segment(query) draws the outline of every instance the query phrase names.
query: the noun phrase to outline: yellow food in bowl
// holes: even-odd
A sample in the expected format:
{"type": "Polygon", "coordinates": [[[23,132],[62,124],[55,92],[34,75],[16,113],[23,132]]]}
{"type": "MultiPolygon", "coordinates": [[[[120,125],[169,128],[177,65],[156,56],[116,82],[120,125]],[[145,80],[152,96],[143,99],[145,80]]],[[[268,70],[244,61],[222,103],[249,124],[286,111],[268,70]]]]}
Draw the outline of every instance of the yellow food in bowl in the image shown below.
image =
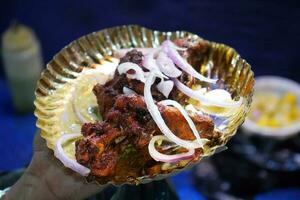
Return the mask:
{"type": "Polygon", "coordinates": [[[297,99],[296,95],[291,92],[289,92],[282,94],[277,94],[265,92],[258,92],[253,96],[253,101],[252,108],[248,116],[250,120],[256,122],[259,126],[275,128],[280,128],[292,124],[299,122],[300,124],[300,108],[297,103],[297,99]]]}

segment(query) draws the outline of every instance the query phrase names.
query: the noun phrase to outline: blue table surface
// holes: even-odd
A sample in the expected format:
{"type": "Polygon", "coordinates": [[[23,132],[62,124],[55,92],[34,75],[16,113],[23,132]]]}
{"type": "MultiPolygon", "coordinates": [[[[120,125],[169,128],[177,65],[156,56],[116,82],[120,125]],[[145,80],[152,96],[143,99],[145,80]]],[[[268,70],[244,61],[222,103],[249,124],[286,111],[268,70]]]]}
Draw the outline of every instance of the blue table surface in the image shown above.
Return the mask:
{"type": "MultiPolygon", "coordinates": [[[[33,114],[21,115],[17,115],[14,111],[6,81],[0,79],[0,91],[1,95],[0,102],[0,120],[1,124],[0,135],[0,150],[2,158],[0,164],[0,172],[21,168],[29,163],[32,155],[32,140],[37,129],[35,125],[36,120],[33,114]]],[[[206,199],[195,189],[190,171],[185,171],[171,178],[180,199],[199,200],[206,199]]],[[[276,199],[281,200],[300,199],[300,189],[294,188],[284,188],[257,195],[255,199],[257,200],[276,199]]]]}
{"type": "Polygon", "coordinates": [[[4,80],[0,80],[0,95],[1,93],[0,102],[0,120],[1,124],[0,135],[0,149],[2,157],[2,162],[0,162],[0,171],[10,170],[22,167],[26,165],[30,161],[32,154],[32,143],[33,137],[36,131],[35,122],[35,118],[33,114],[20,115],[16,115],[14,111],[9,91],[7,84],[4,80]]]}

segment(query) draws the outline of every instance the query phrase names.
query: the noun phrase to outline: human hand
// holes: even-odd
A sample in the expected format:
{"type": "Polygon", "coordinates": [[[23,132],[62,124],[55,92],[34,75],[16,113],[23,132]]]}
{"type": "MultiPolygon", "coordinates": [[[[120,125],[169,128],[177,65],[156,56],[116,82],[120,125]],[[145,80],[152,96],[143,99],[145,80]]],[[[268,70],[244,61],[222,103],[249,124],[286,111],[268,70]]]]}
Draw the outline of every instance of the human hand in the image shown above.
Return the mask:
{"type": "Polygon", "coordinates": [[[34,140],[33,149],[34,150],[32,159],[30,164],[20,179],[6,194],[4,199],[44,199],[42,200],[68,199],[77,200],[86,198],[104,189],[104,187],[96,184],[97,183],[86,183],[85,179],[80,175],[72,171],[64,166],[54,155],[52,150],[47,147],[44,139],[42,139],[39,133],[37,133],[34,140]]]}

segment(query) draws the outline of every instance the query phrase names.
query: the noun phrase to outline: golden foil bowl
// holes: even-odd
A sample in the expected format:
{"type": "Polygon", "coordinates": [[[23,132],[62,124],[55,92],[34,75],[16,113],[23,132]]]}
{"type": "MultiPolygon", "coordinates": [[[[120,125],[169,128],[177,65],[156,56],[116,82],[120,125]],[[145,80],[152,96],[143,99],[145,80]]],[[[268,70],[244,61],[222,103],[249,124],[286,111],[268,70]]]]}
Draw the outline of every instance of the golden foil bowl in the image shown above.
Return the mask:
{"type": "MultiPolygon", "coordinates": [[[[226,125],[222,131],[223,133],[219,144],[211,147],[204,148],[204,157],[211,155],[218,151],[222,150],[229,139],[235,134],[237,129],[243,122],[250,107],[254,83],[254,77],[250,66],[234,49],[223,44],[207,41],[196,35],[185,31],[165,32],[148,29],[137,25],[124,25],[101,30],[84,36],[72,42],[55,55],[53,59],[47,64],[47,68],[43,72],[41,78],[38,82],[35,94],[36,98],[34,103],[36,107],[35,114],[37,121],[36,125],[41,131],[41,136],[46,140],[47,145],[50,149],[54,148],[55,143],[62,133],[61,127],[62,125],[61,113],[68,98],[71,89],[71,85],[78,80],[77,78],[82,72],[84,68],[90,68],[95,63],[102,65],[108,62],[113,62],[112,56],[114,51],[122,48],[141,47],[158,47],[165,39],[190,38],[193,42],[202,41],[206,44],[203,51],[199,52],[199,57],[195,60],[191,61],[193,66],[206,76],[212,77],[220,79],[222,86],[229,90],[233,97],[238,96],[244,97],[242,105],[237,112],[227,120],[226,125]]],[[[174,169],[170,174],[161,174],[154,177],[140,177],[133,183],[146,183],[151,181],[165,178],[170,175],[178,172],[194,164],[189,164],[181,169],[174,169]]],[[[74,143],[69,143],[64,147],[69,156],[74,158],[74,143]]],[[[69,116],[64,116],[67,120],[69,116]]]]}

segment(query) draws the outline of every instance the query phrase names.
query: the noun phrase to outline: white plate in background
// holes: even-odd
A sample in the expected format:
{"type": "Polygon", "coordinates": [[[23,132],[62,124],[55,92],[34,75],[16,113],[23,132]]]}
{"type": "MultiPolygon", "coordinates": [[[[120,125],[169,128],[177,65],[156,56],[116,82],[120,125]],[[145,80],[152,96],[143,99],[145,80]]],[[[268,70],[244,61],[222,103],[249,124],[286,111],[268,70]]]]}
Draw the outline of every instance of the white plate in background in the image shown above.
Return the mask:
{"type": "MultiPolygon", "coordinates": [[[[254,96],[257,92],[261,92],[265,91],[269,93],[282,94],[282,95],[288,92],[291,92],[296,95],[297,99],[298,106],[300,106],[300,84],[292,80],[286,78],[275,76],[261,76],[255,78],[256,82],[255,83],[254,96]]],[[[259,126],[254,122],[247,117],[242,127],[244,131],[248,134],[253,134],[280,139],[286,139],[295,135],[300,132],[300,121],[296,121],[292,124],[279,128],[275,128],[259,126]]]]}

